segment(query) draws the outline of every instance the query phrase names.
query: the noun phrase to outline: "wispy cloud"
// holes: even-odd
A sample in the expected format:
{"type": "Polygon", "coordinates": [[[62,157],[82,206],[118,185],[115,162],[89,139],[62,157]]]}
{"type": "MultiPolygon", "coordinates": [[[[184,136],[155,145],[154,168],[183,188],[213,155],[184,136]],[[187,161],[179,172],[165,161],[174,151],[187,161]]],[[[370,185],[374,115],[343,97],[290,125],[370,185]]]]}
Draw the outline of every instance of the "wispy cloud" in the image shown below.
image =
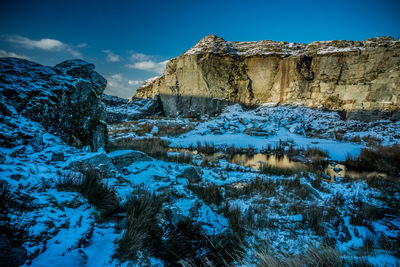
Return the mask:
{"type": "Polygon", "coordinates": [[[143,83],[143,81],[139,80],[128,79],[128,78],[119,73],[115,74],[109,75],[104,75],[107,80],[107,87],[105,91],[105,93],[113,95],[121,96],[127,98],[131,97],[133,96],[135,92],[137,87],[143,83]]]}
{"type": "Polygon", "coordinates": [[[155,73],[158,74],[162,74],[168,61],[169,60],[158,62],[160,61],[157,61],[155,56],[143,54],[141,53],[131,52],[131,56],[129,57],[130,63],[126,65],[128,68],[142,70],[155,73]]]}
{"type": "Polygon", "coordinates": [[[102,50],[103,53],[106,53],[107,56],[106,60],[109,62],[119,62],[120,60],[120,56],[116,54],[109,50],[102,50]]]}
{"type": "Polygon", "coordinates": [[[152,56],[140,53],[132,53],[130,57],[130,61],[133,62],[140,61],[144,61],[148,60],[153,57],[152,56]]]}
{"type": "Polygon", "coordinates": [[[23,36],[15,35],[10,35],[12,36],[8,36],[7,41],[15,44],[20,45],[28,49],[39,49],[49,51],[61,51],[69,53],[74,56],[77,57],[82,57],[81,53],[77,51],[71,46],[60,41],[55,39],[46,38],[38,40],[33,40],[23,36]]]}
{"type": "Polygon", "coordinates": [[[141,80],[128,80],[128,84],[132,86],[139,85],[140,85],[144,82],[141,80]]]}
{"type": "Polygon", "coordinates": [[[24,59],[29,60],[31,59],[27,56],[23,55],[21,55],[17,54],[13,52],[9,52],[4,50],[0,50],[0,57],[11,57],[24,59]]]}

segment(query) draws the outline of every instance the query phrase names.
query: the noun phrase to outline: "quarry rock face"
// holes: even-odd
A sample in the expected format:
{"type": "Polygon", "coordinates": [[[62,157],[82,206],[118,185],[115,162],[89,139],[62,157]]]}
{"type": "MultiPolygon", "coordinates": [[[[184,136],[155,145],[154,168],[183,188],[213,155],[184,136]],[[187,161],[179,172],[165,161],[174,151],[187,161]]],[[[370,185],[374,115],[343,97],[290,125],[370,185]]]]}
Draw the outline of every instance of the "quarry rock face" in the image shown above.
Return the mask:
{"type": "Polygon", "coordinates": [[[217,36],[210,35],[199,41],[195,46],[176,58],[170,60],[162,76],[147,82],[139,88],[135,96],[141,98],[160,98],[165,114],[169,116],[211,113],[220,111],[222,107],[230,103],[239,103],[254,105],[269,102],[281,104],[298,104],[306,106],[341,110],[351,118],[361,118],[378,113],[392,119],[399,119],[400,97],[400,41],[389,37],[374,38],[363,41],[324,41],[305,44],[268,41],[246,42],[228,42],[217,36]]]}
{"type": "MultiPolygon", "coordinates": [[[[81,60],[73,60],[65,61],[53,67],[49,67],[25,60],[13,58],[0,58],[0,85],[1,119],[6,120],[3,116],[12,116],[18,114],[41,124],[45,130],[60,137],[69,144],[77,147],[90,146],[94,151],[105,145],[107,134],[105,119],[105,107],[101,100],[102,94],[106,86],[106,80],[94,70],[94,65],[81,60]]],[[[3,133],[2,139],[7,140],[7,133],[3,133]]],[[[28,133],[25,139],[30,139],[28,133]]],[[[6,142],[12,143],[12,139],[6,142]]]]}

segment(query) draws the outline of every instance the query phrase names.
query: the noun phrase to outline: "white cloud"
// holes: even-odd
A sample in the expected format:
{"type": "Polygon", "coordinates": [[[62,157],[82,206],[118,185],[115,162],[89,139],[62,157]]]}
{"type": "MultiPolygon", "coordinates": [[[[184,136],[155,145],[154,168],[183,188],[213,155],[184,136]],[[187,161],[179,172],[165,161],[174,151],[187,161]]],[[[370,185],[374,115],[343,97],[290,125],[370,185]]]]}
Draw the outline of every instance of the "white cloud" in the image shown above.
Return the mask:
{"type": "Polygon", "coordinates": [[[74,50],[71,46],[64,43],[58,40],[47,38],[42,39],[38,40],[33,40],[26,37],[16,35],[12,35],[7,38],[8,42],[14,43],[22,46],[28,49],[39,49],[49,51],[63,51],[71,54],[76,57],[82,57],[82,56],[78,51],[74,50]]]}
{"type": "Polygon", "coordinates": [[[162,74],[168,61],[168,60],[160,62],[155,62],[151,60],[149,60],[145,61],[137,62],[130,64],[127,65],[129,68],[143,70],[153,72],[158,74],[162,74]]]}
{"type": "Polygon", "coordinates": [[[130,61],[133,62],[140,61],[144,61],[148,60],[153,57],[152,56],[143,54],[141,53],[132,53],[130,57],[130,61]]]}
{"type": "Polygon", "coordinates": [[[30,58],[26,56],[17,54],[13,52],[9,52],[4,50],[0,50],[0,57],[10,57],[19,58],[23,59],[30,60],[30,58]]]}
{"type": "Polygon", "coordinates": [[[107,94],[116,95],[122,97],[128,98],[132,97],[135,93],[137,87],[142,84],[142,81],[140,80],[129,79],[121,74],[119,73],[115,73],[117,74],[108,75],[104,75],[107,80],[107,86],[105,92],[107,94]]]}
{"type": "Polygon", "coordinates": [[[123,79],[123,78],[122,74],[114,74],[110,76],[112,77],[111,78],[115,80],[118,80],[119,81],[123,79]]]}
{"type": "Polygon", "coordinates": [[[129,59],[131,63],[126,65],[128,68],[142,70],[151,72],[159,74],[162,74],[168,61],[169,60],[165,61],[159,62],[155,59],[155,56],[143,54],[144,53],[131,52],[131,55],[129,59]]]}
{"type": "Polygon", "coordinates": [[[132,86],[139,85],[140,85],[144,82],[141,80],[128,80],[128,84],[132,86]]]}
{"type": "Polygon", "coordinates": [[[107,55],[106,61],[107,60],[109,62],[119,62],[120,60],[120,56],[114,53],[109,50],[103,50],[102,52],[106,53],[107,55]]]}

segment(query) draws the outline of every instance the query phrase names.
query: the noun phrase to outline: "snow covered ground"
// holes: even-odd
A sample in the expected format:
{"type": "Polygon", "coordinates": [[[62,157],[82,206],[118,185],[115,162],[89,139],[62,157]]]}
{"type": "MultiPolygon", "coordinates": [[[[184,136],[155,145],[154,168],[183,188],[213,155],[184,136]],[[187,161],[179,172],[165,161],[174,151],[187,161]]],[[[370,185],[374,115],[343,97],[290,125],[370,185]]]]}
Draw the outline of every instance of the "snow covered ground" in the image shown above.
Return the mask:
{"type": "MultiPolygon", "coordinates": [[[[57,190],[56,184],[60,176],[69,170],[72,163],[103,157],[96,167],[112,170],[102,181],[114,189],[122,205],[140,188],[161,195],[168,195],[168,201],[163,204],[163,210],[172,213],[172,222],[190,218],[209,237],[230,232],[241,234],[246,248],[242,261],[237,261],[231,265],[256,265],[257,259],[252,248],[268,243],[268,250],[275,254],[293,255],[303,253],[310,247],[325,245],[334,246],[346,258],[365,260],[377,266],[399,266],[398,242],[400,235],[400,217],[399,210],[400,196],[398,184],[387,181],[380,181],[374,184],[365,179],[353,180],[339,177],[334,183],[320,177],[317,173],[305,172],[287,176],[265,174],[253,169],[239,166],[221,158],[204,164],[205,155],[194,154],[191,162],[184,163],[163,158],[145,158],[129,161],[128,155],[135,155],[136,151],[92,152],[67,146],[58,138],[45,132],[40,125],[27,121],[21,117],[14,117],[16,124],[42,136],[43,144],[39,149],[33,143],[21,144],[15,147],[1,147],[0,177],[8,186],[10,203],[21,203],[11,205],[7,217],[10,224],[27,233],[22,246],[29,253],[25,266],[125,266],[130,262],[121,262],[113,256],[125,229],[118,229],[121,221],[115,217],[105,221],[99,220],[99,213],[80,193],[57,190]],[[181,175],[190,168],[194,168],[201,178],[198,182],[181,175]],[[64,159],[57,161],[52,157],[55,152],[63,152],[64,159]],[[112,159],[127,156],[122,167],[112,159]]],[[[317,147],[327,151],[332,160],[342,161],[348,153],[355,156],[369,143],[363,136],[371,136],[385,145],[399,143],[400,133],[400,123],[385,121],[370,123],[351,121],[342,121],[337,113],[314,110],[301,107],[279,106],[262,106],[253,110],[244,110],[238,105],[232,105],[216,118],[203,118],[199,122],[186,119],[142,119],[133,123],[135,128],[128,123],[109,126],[114,130],[118,127],[128,127],[127,131],[118,131],[110,140],[128,138],[139,139],[156,137],[169,125],[192,125],[187,132],[177,136],[163,136],[162,139],[169,141],[171,147],[187,147],[206,142],[217,146],[254,147],[257,151],[286,140],[295,147],[317,147]],[[359,143],[349,142],[355,136],[361,136],[359,143]],[[148,132],[135,132],[144,125],[148,128],[148,132]]],[[[139,266],[144,262],[154,266],[162,266],[163,262],[147,251],[140,251],[138,261],[132,263],[139,266]]],[[[160,225],[165,228],[168,222],[163,219],[160,225]]]]}

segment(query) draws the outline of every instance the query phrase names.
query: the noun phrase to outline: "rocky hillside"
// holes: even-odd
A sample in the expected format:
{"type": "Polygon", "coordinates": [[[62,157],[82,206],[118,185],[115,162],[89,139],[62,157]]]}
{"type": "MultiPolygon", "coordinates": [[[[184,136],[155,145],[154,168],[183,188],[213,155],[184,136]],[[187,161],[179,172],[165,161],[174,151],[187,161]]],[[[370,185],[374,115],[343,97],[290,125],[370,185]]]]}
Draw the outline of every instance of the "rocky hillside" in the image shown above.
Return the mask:
{"type": "Polygon", "coordinates": [[[106,107],[107,123],[114,123],[129,120],[133,120],[141,118],[144,116],[149,116],[159,114],[162,112],[158,99],[142,99],[132,98],[128,100],[120,97],[103,94],[102,100],[106,107]]]}
{"type": "Polygon", "coordinates": [[[0,129],[0,146],[12,146],[19,142],[29,142],[36,137],[40,139],[41,133],[32,133],[29,128],[18,122],[13,123],[13,119],[20,115],[42,125],[45,130],[60,137],[69,144],[77,147],[90,146],[94,151],[105,145],[107,132],[105,117],[105,107],[101,100],[101,96],[106,86],[106,81],[101,75],[94,71],[95,66],[81,60],[73,60],[65,61],[53,67],[49,67],[25,60],[13,58],[0,58],[0,118],[7,126],[0,129]],[[19,131],[15,131],[18,127],[19,131]]]}
{"type": "Polygon", "coordinates": [[[374,38],[363,41],[319,41],[306,44],[268,41],[248,42],[228,42],[217,36],[209,35],[198,42],[195,46],[176,58],[170,60],[162,76],[144,84],[137,92],[135,96],[141,98],[152,98],[160,96],[165,114],[171,116],[182,114],[189,115],[193,113],[211,113],[219,111],[226,103],[235,102],[252,105],[268,102],[284,104],[300,104],[309,107],[322,107],[347,111],[348,117],[354,118],[368,117],[375,112],[395,120],[399,119],[400,97],[400,41],[389,37],[374,38]]]}

